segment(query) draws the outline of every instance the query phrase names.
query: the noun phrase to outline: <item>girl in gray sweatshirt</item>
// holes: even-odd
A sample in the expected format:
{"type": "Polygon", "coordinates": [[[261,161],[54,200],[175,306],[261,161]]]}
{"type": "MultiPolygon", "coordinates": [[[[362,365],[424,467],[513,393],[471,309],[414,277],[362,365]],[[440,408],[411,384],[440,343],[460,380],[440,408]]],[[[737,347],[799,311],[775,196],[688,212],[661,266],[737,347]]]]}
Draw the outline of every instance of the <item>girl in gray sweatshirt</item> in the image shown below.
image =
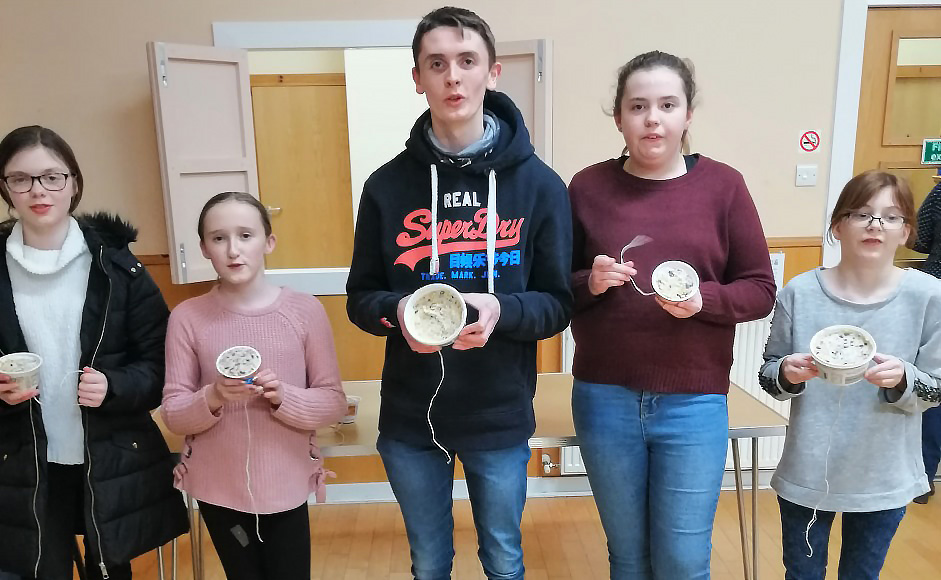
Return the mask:
{"type": "Polygon", "coordinates": [[[905,181],[883,171],[868,171],[852,179],[843,190],[831,217],[828,236],[841,241],[841,261],[836,267],[811,270],[792,279],[779,294],[759,380],[763,389],[779,400],[793,400],[784,453],[772,480],[781,508],[784,564],[789,578],[825,578],[830,527],[836,512],[843,512],[842,551],[839,566],[840,578],[877,579],[890,544],[908,503],[928,489],[920,448],[921,411],[939,403],[941,377],[941,281],[922,272],[893,266],[895,251],[913,236],[914,210],[912,195],[905,181]],[[877,346],[872,362],[860,381],[843,387],[823,381],[809,349],[812,336],[830,325],[852,325],[868,331],[877,346]]]}

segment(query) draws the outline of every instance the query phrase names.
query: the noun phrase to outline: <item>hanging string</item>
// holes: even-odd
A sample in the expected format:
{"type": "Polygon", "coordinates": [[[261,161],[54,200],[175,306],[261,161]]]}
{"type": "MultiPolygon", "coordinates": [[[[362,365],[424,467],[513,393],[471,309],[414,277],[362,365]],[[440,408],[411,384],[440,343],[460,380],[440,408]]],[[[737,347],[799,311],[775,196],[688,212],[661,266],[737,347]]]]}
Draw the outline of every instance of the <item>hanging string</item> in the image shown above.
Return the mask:
{"type": "Polygon", "coordinates": [[[342,445],[345,441],[345,435],[342,429],[342,423],[335,423],[331,425],[330,424],[330,428],[339,439],[338,444],[342,445]]]}
{"type": "Polygon", "coordinates": [[[430,414],[434,402],[443,384],[445,376],[445,369],[443,357],[441,350],[438,350],[437,353],[440,359],[441,371],[441,378],[435,391],[430,401],[426,415],[428,424],[431,432],[432,440],[437,447],[446,455],[448,464],[452,462],[452,457],[446,448],[441,445],[436,438],[435,433],[430,414]]]}
{"type": "Polygon", "coordinates": [[[817,520],[817,512],[819,507],[828,496],[830,488],[828,477],[829,458],[831,447],[833,429],[839,420],[842,406],[842,400],[843,396],[846,391],[846,386],[840,386],[840,395],[838,399],[838,409],[833,421],[828,431],[827,448],[825,456],[825,468],[824,473],[825,489],[825,493],[816,504],[813,509],[813,515],[806,528],[805,533],[805,542],[809,551],[807,557],[812,559],[814,551],[809,538],[810,531],[812,527],[817,520]]]}
{"type": "MultiPolygon", "coordinates": [[[[71,371],[67,371],[60,380],[58,387],[58,391],[61,392],[62,387],[65,380],[73,374],[80,374],[84,373],[84,370],[75,370],[71,371]]],[[[41,405],[43,404],[40,398],[41,394],[32,398],[37,404],[41,405]]],[[[49,397],[53,394],[51,392],[47,392],[44,397],[49,397]]]]}
{"type": "Polygon", "coordinates": [[[250,499],[252,511],[254,513],[256,522],[256,532],[259,542],[264,542],[260,534],[260,517],[257,511],[251,485],[250,464],[250,459],[252,443],[251,426],[248,409],[250,401],[246,400],[244,406],[247,432],[248,446],[246,452],[246,460],[245,467],[247,488],[250,499]]]}

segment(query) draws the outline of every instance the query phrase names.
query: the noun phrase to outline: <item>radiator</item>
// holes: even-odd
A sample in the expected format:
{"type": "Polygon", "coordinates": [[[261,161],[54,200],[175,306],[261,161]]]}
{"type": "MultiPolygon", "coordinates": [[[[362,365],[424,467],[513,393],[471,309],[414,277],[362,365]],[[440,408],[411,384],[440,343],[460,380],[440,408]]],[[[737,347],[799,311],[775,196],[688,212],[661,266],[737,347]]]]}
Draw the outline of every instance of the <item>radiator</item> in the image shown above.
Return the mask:
{"type": "MultiPolygon", "coordinates": [[[[770,332],[771,315],[763,319],[737,325],[733,347],[733,363],[730,374],[730,380],[763,403],[785,417],[789,416],[790,402],[780,402],[763,391],[758,384],[758,373],[760,369],[764,347],[770,332]]],[[[759,466],[763,468],[775,468],[780,459],[784,445],[784,436],[764,437],[759,440],[759,466]]],[[[751,446],[743,443],[740,447],[742,461],[744,467],[751,466],[751,446]]],[[[732,457],[730,449],[727,459],[727,467],[732,468],[732,457]]]]}
{"type": "MultiPolygon", "coordinates": [[[[762,356],[766,342],[770,332],[771,315],[763,319],[737,325],[733,347],[733,363],[730,373],[730,380],[763,403],[785,417],[789,416],[790,402],[780,402],[763,391],[758,384],[758,373],[762,363],[762,356]]],[[[784,436],[762,437],[759,441],[759,467],[764,468],[773,468],[777,466],[784,448],[784,436]]],[[[561,457],[561,475],[585,474],[584,467],[578,447],[563,447],[561,457]]],[[[743,468],[749,468],[751,464],[751,449],[750,440],[744,440],[740,445],[740,452],[743,468]]],[[[731,447],[727,456],[726,469],[733,469],[731,447]]]]}

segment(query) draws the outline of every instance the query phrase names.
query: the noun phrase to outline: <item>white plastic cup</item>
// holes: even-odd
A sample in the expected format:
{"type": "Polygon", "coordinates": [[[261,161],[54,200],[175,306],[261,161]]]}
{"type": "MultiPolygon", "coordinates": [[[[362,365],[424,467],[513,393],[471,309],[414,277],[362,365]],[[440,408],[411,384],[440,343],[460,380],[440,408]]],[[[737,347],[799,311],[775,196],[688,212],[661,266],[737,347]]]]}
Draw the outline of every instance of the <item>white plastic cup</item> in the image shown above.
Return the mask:
{"type": "Polygon", "coordinates": [[[406,302],[404,316],[404,326],[415,340],[429,346],[444,346],[453,343],[465,325],[467,314],[467,306],[461,293],[449,284],[433,283],[416,290],[406,302]],[[441,305],[441,312],[433,315],[427,311],[437,305],[441,305]],[[429,322],[434,322],[435,329],[427,328],[429,322]],[[441,331],[436,333],[435,328],[441,331]]]}
{"type": "Polygon", "coordinates": [[[259,370],[261,363],[261,355],[257,350],[249,346],[240,345],[228,348],[218,355],[216,362],[216,370],[224,377],[232,379],[246,379],[252,376],[259,370]]]}
{"type": "Polygon", "coordinates": [[[39,370],[42,364],[43,360],[40,355],[28,352],[19,352],[5,355],[0,358],[0,373],[9,376],[17,385],[15,392],[21,392],[33,389],[37,389],[39,384],[39,370]]]}
{"type": "Polygon", "coordinates": [[[700,281],[696,270],[689,264],[685,262],[677,260],[670,260],[659,264],[654,270],[651,277],[653,290],[663,299],[670,302],[682,302],[691,298],[698,290],[700,281]],[[686,275],[691,283],[690,287],[684,294],[672,294],[668,292],[662,287],[663,283],[670,275],[677,271],[686,275]]]}
{"type": "Polygon", "coordinates": [[[358,409],[361,399],[361,397],[353,395],[346,395],[347,407],[347,414],[339,422],[343,424],[349,424],[354,423],[358,413],[358,409]]]}
{"type": "Polygon", "coordinates": [[[870,365],[876,350],[876,343],[873,337],[865,330],[859,327],[848,325],[833,325],[825,328],[817,332],[810,341],[810,351],[819,372],[819,377],[829,383],[840,386],[850,385],[860,381],[870,365]],[[836,362],[821,351],[821,341],[831,335],[841,333],[856,334],[863,344],[868,345],[868,352],[863,356],[856,357],[842,362],[836,362]]]}

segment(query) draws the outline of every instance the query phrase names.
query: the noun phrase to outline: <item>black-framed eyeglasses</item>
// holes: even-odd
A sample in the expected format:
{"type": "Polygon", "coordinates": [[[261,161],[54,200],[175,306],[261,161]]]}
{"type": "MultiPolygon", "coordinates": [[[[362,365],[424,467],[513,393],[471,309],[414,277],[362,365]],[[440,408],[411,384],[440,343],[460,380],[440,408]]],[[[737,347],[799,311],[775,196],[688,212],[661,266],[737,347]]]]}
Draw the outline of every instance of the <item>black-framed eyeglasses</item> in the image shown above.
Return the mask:
{"type": "Polygon", "coordinates": [[[906,221],[905,217],[898,215],[893,215],[877,216],[869,213],[861,212],[853,212],[847,215],[847,220],[851,223],[860,227],[867,228],[876,220],[878,220],[883,230],[897,230],[902,228],[906,221]]]}
{"type": "Polygon", "coordinates": [[[34,182],[38,180],[42,187],[49,191],[60,191],[65,188],[69,177],[74,174],[62,173],[47,173],[42,175],[34,176],[24,174],[5,176],[2,178],[8,189],[14,193],[26,193],[32,189],[34,182]]]}

